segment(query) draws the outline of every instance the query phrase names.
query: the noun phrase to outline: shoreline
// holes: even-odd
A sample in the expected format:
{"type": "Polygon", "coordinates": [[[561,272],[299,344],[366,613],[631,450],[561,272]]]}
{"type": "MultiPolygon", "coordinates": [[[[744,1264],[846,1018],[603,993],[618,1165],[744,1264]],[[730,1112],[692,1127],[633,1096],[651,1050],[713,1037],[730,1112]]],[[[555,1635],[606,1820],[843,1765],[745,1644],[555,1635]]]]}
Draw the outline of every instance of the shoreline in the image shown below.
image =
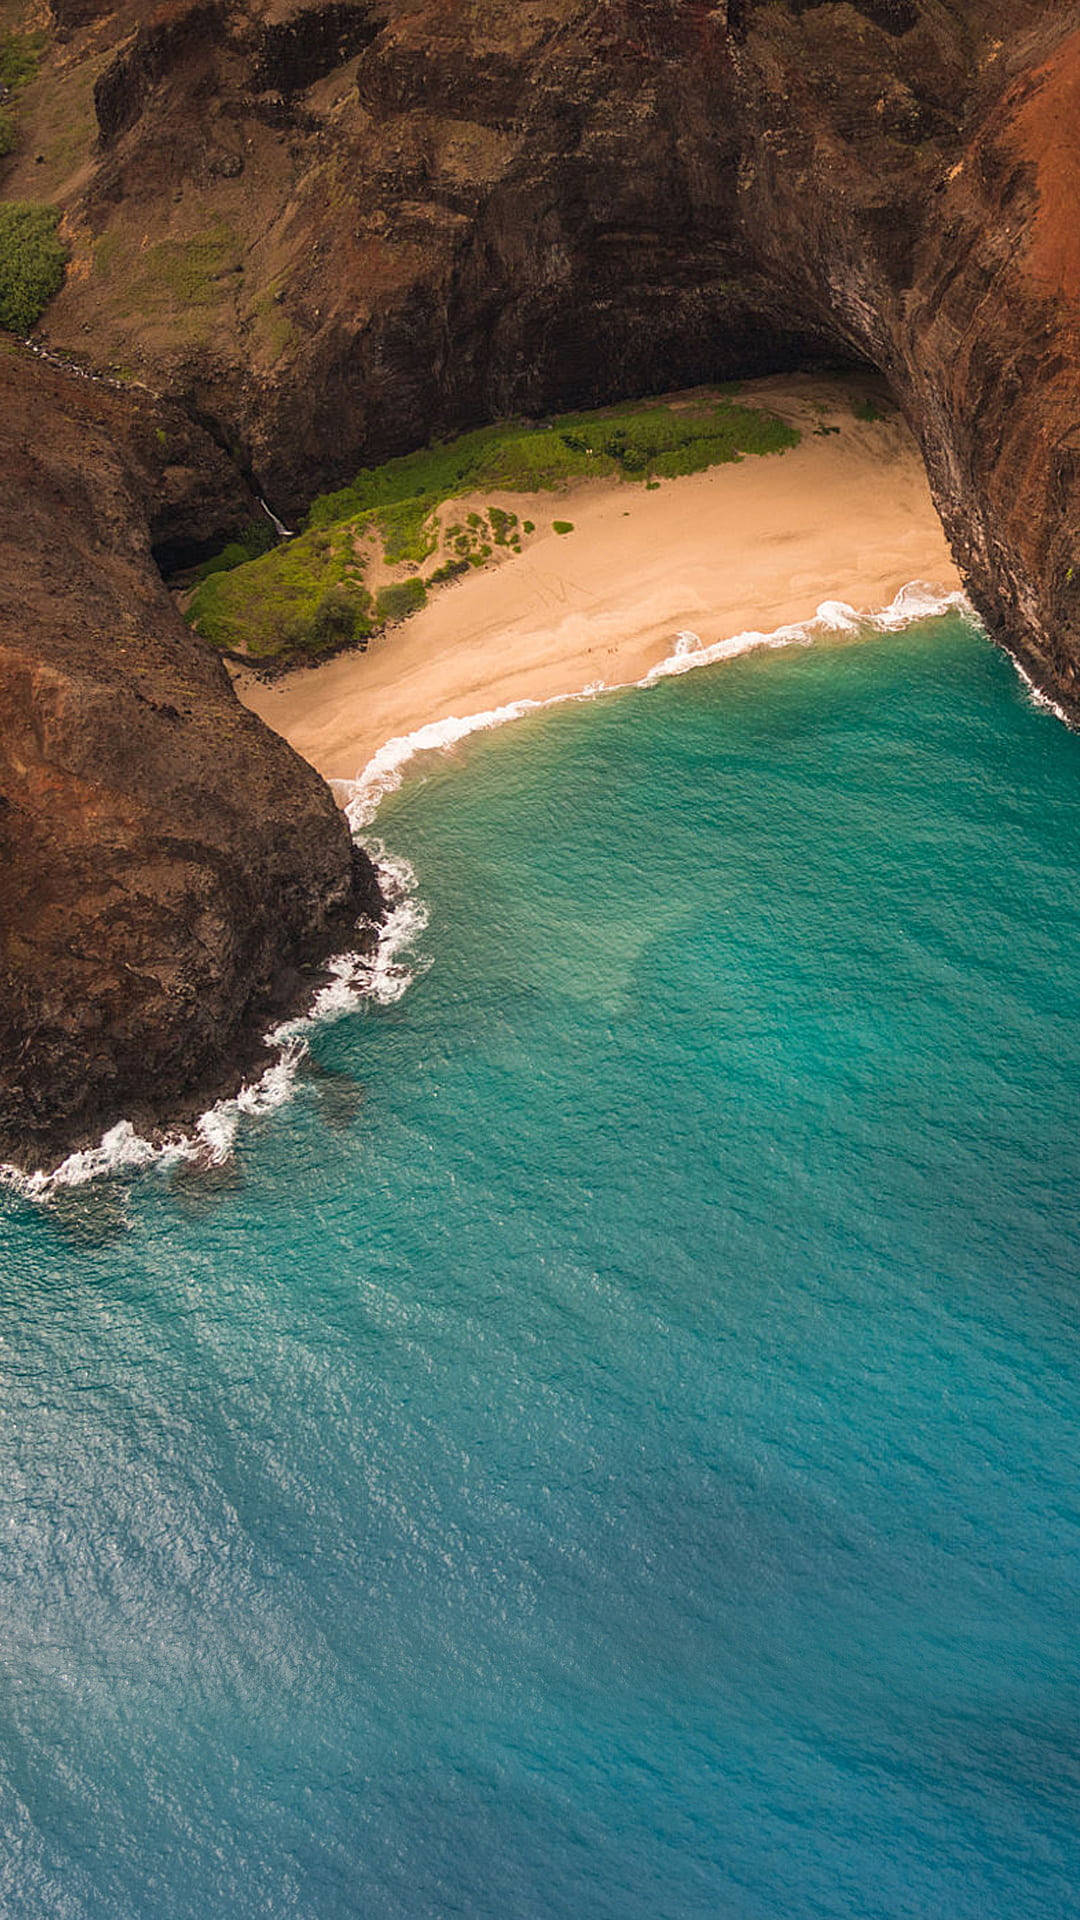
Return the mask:
{"type": "Polygon", "coordinates": [[[739,398],[760,401],[802,429],[801,443],[783,454],[753,456],[646,489],[617,479],[588,482],[559,493],[488,495],[538,526],[521,556],[505,556],[439,592],[425,610],[356,651],[264,681],[243,670],[234,677],[238,696],[334,785],[353,783],[387,749],[425,730],[461,737],[448,723],[642,682],[675,653],[679,635],[690,634],[706,651],[749,634],[767,635],[813,622],[823,604],[841,602],[868,616],[890,606],[903,587],[918,580],[943,599],[962,587],[931,498],[918,447],[898,412],[870,422],[855,417],[852,384],[815,376],[780,376],[747,385],[739,398]],[[563,515],[574,531],[557,535],[550,524],[563,515]]]}
{"type": "MultiPolygon", "coordinates": [[[[799,424],[805,437],[796,448],[664,482],[657,491],[606,479],[557,493],[500,496],[541,529],[520,557],[505,557],[447,587],[425,610],[370,645],[267,682],[243,672],[235,677],[238,695],[337,787],[355,833],[365,828],[416,752],[448,748],[468,734],[551,704],[644,684],[749,650],[894,628],[963,600],[960,581],[932,503],[918,448],[898,414],[868,423],[853,416],[851,385],[798,376],[757,382],[746,392],[799,424]],[[543,530],[564,514],[574,522],[572,535],[543,530]]],[[[425,920],[406,862],[390,862],[399,872],[395,908],[373,960],[345,952],[327,964],[328,980],[305,1009],[264,1037],[273,1058],[259,1076],[212,1105],[195,1122],[140,1135],[128,1119],[47,1171],[0,1167],[0,1186],[34,1201],[119,1171],[183,1162],[223,1165],[243,1118],[268,1112],[290,1098],[306,1029],[366,998],[397,999],[413,970],[399,959],[425,920]]]]}

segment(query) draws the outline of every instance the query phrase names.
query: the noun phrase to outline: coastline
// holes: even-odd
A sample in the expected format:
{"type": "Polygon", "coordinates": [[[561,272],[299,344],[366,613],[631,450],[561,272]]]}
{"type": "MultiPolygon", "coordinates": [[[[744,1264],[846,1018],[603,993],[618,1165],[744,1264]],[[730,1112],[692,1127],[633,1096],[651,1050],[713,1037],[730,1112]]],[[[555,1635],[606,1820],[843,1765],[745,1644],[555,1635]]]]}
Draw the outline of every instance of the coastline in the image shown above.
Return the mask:
{"type": "Polygon", "coordinates": [[[614,480],[589,482],[560,493],[488,496],[538,526],[521,556],[505,556],[441,591],[423,612],[375,639],[365,653],[351,652],[266,682],[243,670],[234,677],[239,697],[332,783],[353,782],[389,743],[482,712],[541,703],[644,680],[675,652],[678,636],[690,632],[705,650],[747,633],[769,634],[812,621],[823,603],[841,601],[868,615],[890,605],[904,586],[917,579],[944,597],[962,585],[933,505],[918,446],[898,413],[871,422],[854,416],[851,386],[813,376],[784,376],[753,383],[740,397],[761,402],[798,425],[804,438],[794,449],[663,482],[657,490],[614,480]],[[561,515],[573,522],[572,533],[556,534],[551,521],[561,515]]]}
{"type": "MultiPolygon", "coordinates": [[[[657,679],[762,646],[897,627],[964,597],[934,508],[917,446],[898,414],[869,422],[854,417],[849,385],[798,376],[758,382],[747,392],[802,427],[798,447],[663,483],[656,491],[605,479],[557,493],[504,497],[539,529],[521,556],[503,557],[447,588],[420,614],[358,651],[265,682],[244,671],[234,676],[239,696],[336,786],[355,833],[365,828],[415,752],[448,747],[468,733],[547,704],[657,679]],[[572,535],[547,530],[561,516],[573,518],[572,535]]],[[[48,1171],[0,1166],[0,1184],[36,1202],[104,1175],[186,1160],[205,1167],[227,1162],[242,1118],[268,1113],[291,1097],[310,1028],[367,999],[395,1001],[413,978],[408,951],[427,918],[407,862],[389,859],[384,876],[392,882],[391,912],[374,955],[344,952],[327,964],[327,980],[304,1010],[265,1035],[266,1070],[190,1122],[143,1135],[127,1120],[48,1171]]]]}

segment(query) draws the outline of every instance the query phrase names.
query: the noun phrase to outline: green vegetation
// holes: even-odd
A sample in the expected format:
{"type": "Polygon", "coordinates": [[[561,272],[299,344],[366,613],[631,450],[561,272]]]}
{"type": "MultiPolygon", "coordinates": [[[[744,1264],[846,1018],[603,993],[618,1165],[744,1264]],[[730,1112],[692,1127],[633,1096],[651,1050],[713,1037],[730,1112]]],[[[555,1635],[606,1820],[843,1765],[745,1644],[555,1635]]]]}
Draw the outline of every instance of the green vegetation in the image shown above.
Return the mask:
{"type": "MultiPolygon", "coordinates": [[[[194,319],[196,327],[205,322],[206,312],[222,302],[239,282],[243,264],[241,247],[236,235],[226,222],[216,218],[208,228],[185,239],[163,239],[141,250],[130,263],[129,276],[124,279],[124,297],[130,311],[152,320],[194,319]]],[[[118,250],[106,235],[95,249],[94,271],[110,276],[118,250]]]]}
{"type": "Polygon", "coordinates": [[[875,402],[872,398],[864,397],[856,402],[853,410],[856,419],[864,423],[876,423],[885,420],[886,414],[875,402]]]}
{"type": "Polygon", "coordinates": [[[393,565],[405,562],[420,564],[434,552],[438,541],[438,529],[432,514],[432,503],[423,498],[404,500],[379,512],[376,519],[383,538],[384,554],[387,564],[393,565]]]}
{"type": "Polygon", "coordinates": [[[252,308],[257,328],[257,336],[270,364],[275,364],[296,338],[296,329],[292,321],[279,303],[277,297],[282,282],[275,282],[274,286],[257,297],[252,308]]]}
{"type": "Polygon", "coordinates": [[[449,558],[429,575],[427,583],[428,587],[448,582],[470,571],[471,565],[469,559],[457,558],[449,558]]]}
{"type": "MultiPolygon", "coordinates": [[[[564,415],[540,426],[521,422],[485,428],[361,471],[349,485],[314,501],[303,534],[261,558],[240,560],[235,544],[209,565],[189,607],[188,618],[210,642],[258,659],[300,651],[320,651],[414,612],[425,603],[428,587],[454,579],[501,553],[520,554],[522,535],[535,532],[535,524],[502,507],[470,508],[440,531],[438,510],[447,502],[472,494],[553,491],[577,479],[608,475],[656,487],[660,477],[695,472],[751,454],[779,452],[798,443],[800,433],[775,415],[722,397],[678,403],[646,402],[601,412],[564,415]],[[388,566],[419,568],[436,553],[441,559],[425,581],[418,574],[383,586],[374,605],[357,581],[356,544],[376,532],[388,566]],[[336,589],[352,598],[326,601],[336,589]]],[[[168,266],[157,269],[177,291],[186,278],[228,271],[224,228],[203,254],[178,256],[151,248],[168,266]]],[[[572,521],[556,520],[557,533],[574,532],[572,521]]]]}
{"type": "Polygon", "coordinates": [[[0,203],[0,328],[19,334],[28,333],[63,282],[67,254],[57,232],[60,216],[57,208],[17,202],[0,203]]]}
{"type": "Polygon", "coordinates": [[[564,415],[543,427],[513,424],[484,428],[360,472],[349,486],[317,498],[308,517],[308,527],[328,526],[363,512],[413,503],[413,519],[424,517],[442,502],[472,492],[552,490],[573,479],[621,472],[626,478],[690,473],[749,454],[777,452],[796,444],[800,434],[775,415],[723,399],[673,407],[652,402],[602,413],[564,415]]]}
{"type": "Polygon", "coordinates": [[[376,602],[376,619],[380,625],[403,619],[423,608],[427,601],[427,590],[424,582],[416,576],[384,587],[379,593],[376,602]]]}
{"type": "Polygon", "coordinates": [[[8,32],[0,34],[0,87],[13,93],[35,77],[46,42],[44,33],[23,34],[8,32]]]}
{"type": "Polygon", "coordinates": [[[18,142],[17,126],[14,119],[10,113],[0,108],[0,158],[5,158],[14,152],[18,142]]]}
{"type": "Polygon", "coordinates": [[[516,544],[520,547],[520,541],[517,533],[518,523],[517,516],[494,505],[488,512],[493,540],[496,546],[508,547],[516,544]]]}
{"type": "Polygon", "coordinates": [[[253,658],[269,658],[285,653],[317,653],[348,640],[362,639],[371,632],[371,598],[360,582],[350,539],[333,542],[308,534],[276,547],[259,559],[223,571],[209,572],[197,589],[187,610],[187,618],[212,645],[253,658]]]}
{"type": "Polygon", "coordinates": [[[350,583],[329,589],[319,602],[312,619],[308,644],[317,652],[365,640],[371,631],[370,614],[370,594],[350,583]]]}

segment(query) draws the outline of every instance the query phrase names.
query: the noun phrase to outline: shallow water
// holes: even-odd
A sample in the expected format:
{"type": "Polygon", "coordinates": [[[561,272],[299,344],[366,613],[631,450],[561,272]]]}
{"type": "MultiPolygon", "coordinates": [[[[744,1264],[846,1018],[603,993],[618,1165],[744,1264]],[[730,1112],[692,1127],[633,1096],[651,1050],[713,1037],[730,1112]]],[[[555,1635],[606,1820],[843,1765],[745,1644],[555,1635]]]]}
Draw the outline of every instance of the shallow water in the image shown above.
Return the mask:
{"type": "Polygon", "coordinates": [[[1071,1916],[1080,1875],[1077,1203],[1080,951],[1080,741],[1031,706],[1007,662],[955,618],[866,643],[755,656],[636,693],[543,713],[426,763],[383,807],[378,831],[415,865],[430,918],[410,992],[321,1030],[295,1102],[241,1131],[236,1162],[208,1176],[177,1167],[61,1193],[51,1208],[0,1201],[0,1829],[0,1912],[22,1916],[443,1916],[1001,1917],[1071,1916]]]}

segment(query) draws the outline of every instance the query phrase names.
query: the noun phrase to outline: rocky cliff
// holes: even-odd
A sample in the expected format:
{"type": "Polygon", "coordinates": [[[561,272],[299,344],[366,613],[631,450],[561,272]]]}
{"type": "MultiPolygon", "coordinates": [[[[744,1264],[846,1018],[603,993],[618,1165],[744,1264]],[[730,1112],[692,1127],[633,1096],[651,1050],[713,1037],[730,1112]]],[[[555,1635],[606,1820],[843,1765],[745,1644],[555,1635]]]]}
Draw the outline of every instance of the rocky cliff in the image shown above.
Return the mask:
{"type": "Polygon", "coordinates": [[[224,458],[179,415],[134,409],[124,400],[11,353],[0,355],[0,866],[4,939],[0,965],[0,1149],[24,1164],[39,1164],[127,1115],[146,1124],[192,1112],[235,1084],[261,1058],[261,1035],[274,1010],[295,1004],[302,992],[301,966],[351,939],[358,913],[379,914],[381,903],[369,862],[354,853],[342,818],[316,774],[236,703],[223,666],[191,636],[175,613],[150,557],[143,499],[166,492],[159,434],[170,437],[174,461],[191,460],[189,501],[214,518],[214,476],[235,485],[224,458]]]}
{"type": "MultiPolygon", "coordinates": [[[[73,256],[67,282],[42,328],[51,346],[117,378],[100,444],[130,446],[149,407],[164,405],[185,448],[172,460],[127,459],[128,519],[167,564],[197,554],[249,515],[253,486],[285,514],[361,465],[471,422],[836,358],[872,363],[886,374],[923,445],[936,500],[977,605],[1040,683],[1080,717],[1080,334],[1080,183],[1072,133],[1080,100],[1080,19],[1074,0],[492,0],[174,0],[155,6],[58,0],[42,70],[19,100],[24,141],[0,180],[3,194],[59,202],[73,256]]],[[[294,766],[277,799],[298,818],[277,870],[313,859],[330,898],[344,872],[340,828],[294,766]]],[[[140,633],[228,703],[217,669],[195,659],[140,569],[140,633]]],[[[231,767],[202,762],[199,775],[238,836],[260,832],[231,767]]],[[[130,591],[110,533],[89,556],[80,594],[108,565],[118,612],[130,591]]],[[[42,552],[23,540],[5,556],[11,579],[40,579],[42,552]]],[[[158,1016],[133,984],[123,1010],[134,1031],[158,1016]]],[[[322,915],[291,866],[295,922],[322,915]]],[[[249,908],[234,898],[226,939],[245,945],[249,908]]],[[[87,982],[74,976],[55,990],[87,1011],[87,982]]],[[[25,908],[9,883],[9,946],[25,908]]],[[[60,405],[43,374],[38,408],[60,405]]],[[[134,671],[137,646],[110,672],[134,671]]]]}

